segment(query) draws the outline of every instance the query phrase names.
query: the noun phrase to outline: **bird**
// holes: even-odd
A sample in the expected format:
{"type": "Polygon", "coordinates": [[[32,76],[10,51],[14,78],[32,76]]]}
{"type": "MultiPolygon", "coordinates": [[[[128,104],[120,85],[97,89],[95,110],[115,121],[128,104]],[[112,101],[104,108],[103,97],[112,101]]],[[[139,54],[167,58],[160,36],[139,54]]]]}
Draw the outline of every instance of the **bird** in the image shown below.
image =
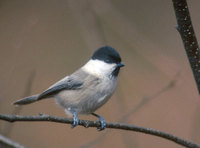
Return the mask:
{"type": "Polygon", "coordinates": [[[53,98],[57,104],[65,110],[66,114],[74,118],[73,119],[72,128],[76,127],[79,123],[79,119],[78,114],[88,115],[92,115],[98,118],[101,126],[96,129],[102,130],[106,128],[106,123],[103,117],[95,113],[95,111],[107,102],[112,95],[117,85],[118,75],[121,67],[125,66],[121,61],[121,57],[117,50],[110,46],[103,46],[96,50],[86,64],[84,65],[73,73],[65,77],[51,86],[47,89],[41,93],[23,98],[14,102],[14,105],[24,105],[32,103],[41,100],[49,98],[53,98]]]}

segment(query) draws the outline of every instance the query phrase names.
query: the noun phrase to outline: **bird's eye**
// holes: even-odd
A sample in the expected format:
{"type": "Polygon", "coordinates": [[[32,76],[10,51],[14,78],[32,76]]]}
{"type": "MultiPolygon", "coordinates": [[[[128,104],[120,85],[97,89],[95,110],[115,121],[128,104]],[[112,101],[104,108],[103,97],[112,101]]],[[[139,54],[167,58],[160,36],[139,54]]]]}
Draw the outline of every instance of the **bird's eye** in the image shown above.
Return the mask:
{"type": "Polygon", "coordinates": [[[110,63],[111,63],[111,60],[107,59],[106,58],[105,62],[110,63]]]}

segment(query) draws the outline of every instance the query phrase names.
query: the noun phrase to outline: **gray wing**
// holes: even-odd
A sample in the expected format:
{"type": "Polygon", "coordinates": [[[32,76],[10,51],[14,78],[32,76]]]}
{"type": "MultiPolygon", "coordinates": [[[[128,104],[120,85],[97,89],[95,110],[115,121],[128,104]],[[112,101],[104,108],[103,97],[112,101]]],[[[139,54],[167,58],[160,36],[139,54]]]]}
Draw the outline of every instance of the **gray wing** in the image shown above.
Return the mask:
{"type": "Polygon", "coordinates": [[[22,99],[18,100],[15,102],[13,103],[16,105],[24,105],[32,103],[45,98],[48,98],[58,93],[63,90],[71,90],[80,89],[83,84],[83,82],[78,82],[70,79],[70,77],[67,77],[53,85],[48,89],[41,94],[39,94],[31,96],[26,97],[22,99]]]}
{"type": "Polygon", "coordinates": [[[84,84],[85,79],[89,78],[88,77],[88,74],[80,70],[77,71],[71,75],[66,77],[59,81],[43,92],[43,93],[31,96],[26,97],[16,101],[16,102],[13,103],[16,105],[23,105],[32,103],[40,100],[43,99],[51,97],[55,95],[61,91],[64,90],[77,90],[81,88],[84,84]]]}
{"type": "Polygon", "coordinates": [[[68,76],[70,77],[67,77],[56,83],[42,93],[38,96],[38,100],[45,98],[47,98],[57,94],[58,93],[63,90],[75,90],[80,89],[83,84],[83,81],[77,81],[79,80],[75,79],[71,76],[68,76]]]}

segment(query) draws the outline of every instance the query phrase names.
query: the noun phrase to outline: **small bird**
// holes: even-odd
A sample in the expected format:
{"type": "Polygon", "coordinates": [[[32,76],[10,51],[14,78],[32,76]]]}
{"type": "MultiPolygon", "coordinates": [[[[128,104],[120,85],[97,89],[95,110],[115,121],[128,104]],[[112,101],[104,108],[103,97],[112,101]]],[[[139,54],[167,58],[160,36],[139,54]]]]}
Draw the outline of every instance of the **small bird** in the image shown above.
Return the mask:
{"type": "Polygon", "coordinates": [[[106,103],[113,93],[116,87],[117,83],[118,75],[121,67],[125,66],[121,62],[121,58],[118,52],[113,48],[109,46],[104,46],[95,51],[91,58],[90,58],[88,62],[79,69],[70,75],[65,77],[51,86],[43,92],[41,94],[37,94],[32,96],[26,97],[13,103],[16,105],[24,105],[32,103],[43,99],[50,98],[54,98],[55,102],[63,108],[68,115],[73,116],[73,120],[72,127],[73,128],[78,125],[79,121],[78,114],[90,114],[95,116],[99,118],[100,125],[102,126],[97,129],[101,130],[105,129],[106,125],[105,119],[94,112],[99,108],[106,103]]]}

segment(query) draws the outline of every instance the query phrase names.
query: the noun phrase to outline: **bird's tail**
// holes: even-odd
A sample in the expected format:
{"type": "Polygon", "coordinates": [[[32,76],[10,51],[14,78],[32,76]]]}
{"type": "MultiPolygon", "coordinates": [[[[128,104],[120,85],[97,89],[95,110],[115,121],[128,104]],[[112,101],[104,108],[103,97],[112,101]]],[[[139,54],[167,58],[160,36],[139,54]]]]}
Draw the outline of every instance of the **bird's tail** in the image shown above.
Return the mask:
{"type": "Polygon", "coordinates": [[[18,100],[12,104],[17,105],[24,105],[32,103],[39,100],[39,94],[35,95],[23,98],[23,99],[18,100]]]}

